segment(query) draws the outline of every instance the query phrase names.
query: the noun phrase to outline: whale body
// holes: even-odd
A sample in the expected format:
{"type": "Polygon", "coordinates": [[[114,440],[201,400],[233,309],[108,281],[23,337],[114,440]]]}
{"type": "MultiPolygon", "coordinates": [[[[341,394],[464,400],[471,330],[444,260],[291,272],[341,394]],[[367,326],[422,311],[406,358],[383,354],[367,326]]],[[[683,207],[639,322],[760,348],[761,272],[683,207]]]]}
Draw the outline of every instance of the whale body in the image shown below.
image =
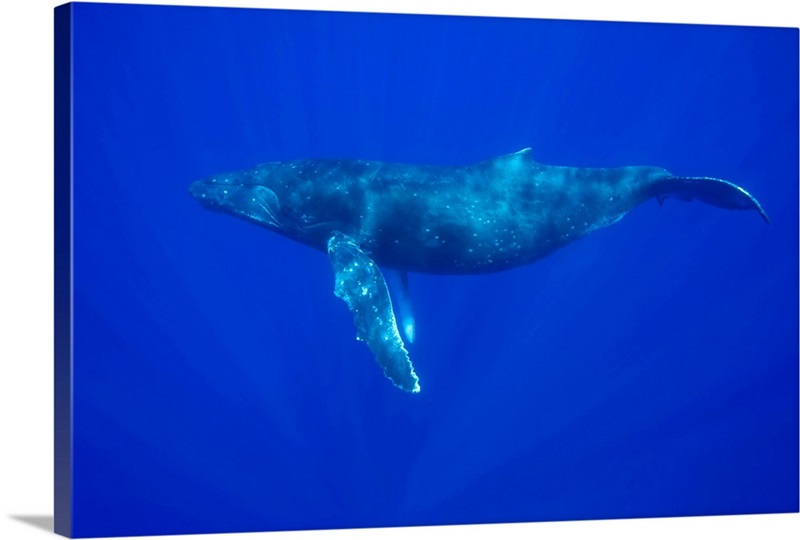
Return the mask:
{"type": "MultiPolygon", "coordinates": [[[[529,149],[471,165],[449,167],[356,160],[314,159],[266,163],[245,171],[214,175],[191,184],[190,193],[206,208],[231,214],[328,253],[335,275],[335,294],[345,301],[353,314],[359,338],[367,343],[387,377],[398,387],[414,393],[421,388],[400,335],[389,291],[380,267],[400,271],[402,285],[395,299],[407,304],[407,272],[443,274],[469,274],[502,271],[535,261],[595,230],[614,223],[639,204],[654,197],[660,203],[671,197],[686,201],[696,200],[727,209],[755,210],[768,224],[769,218],[756,199],[736,184],[717,178],[676,176],[658,167],[581,168],[545,165],[534,160],[529,149]]],[[[413,319],[400,321],[408,337],[413,340],[413,319]]]]}

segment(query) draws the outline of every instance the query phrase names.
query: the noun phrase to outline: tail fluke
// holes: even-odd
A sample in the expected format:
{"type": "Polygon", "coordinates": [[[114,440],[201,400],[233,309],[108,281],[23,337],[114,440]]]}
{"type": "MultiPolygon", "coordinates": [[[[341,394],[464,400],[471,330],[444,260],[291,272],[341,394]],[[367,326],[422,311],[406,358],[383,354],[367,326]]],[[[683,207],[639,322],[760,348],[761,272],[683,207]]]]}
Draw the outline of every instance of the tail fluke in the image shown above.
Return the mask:
{"type": "Polygon", "coordinates": [[[770,219],[757,200],[743,188],[726,180],[708,177],[668,177],[653,184],[652,189],[652,196],[658,200],[659,204],[663,204],[664,200],[670,197],[674,197],[685,201],[698,200],[718,207],[730,209],[756,210],[768,224],[770,219]]]}

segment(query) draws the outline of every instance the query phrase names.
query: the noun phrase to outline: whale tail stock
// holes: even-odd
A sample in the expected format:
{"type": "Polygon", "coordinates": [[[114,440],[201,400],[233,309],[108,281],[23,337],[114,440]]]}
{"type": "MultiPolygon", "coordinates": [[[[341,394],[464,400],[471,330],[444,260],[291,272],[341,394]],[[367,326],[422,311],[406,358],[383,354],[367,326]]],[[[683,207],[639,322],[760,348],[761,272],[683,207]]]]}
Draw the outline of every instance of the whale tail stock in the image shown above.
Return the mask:
{"type": "Polygon", "coordinates": [[[769,218],[758,201],[744,189],[737,185],[725,180],[709,177],[683,177],[669,176],[653,183],[648,189],[648,197],[655,197],[661,205],[668,197],[674,197],[685,201],[698,200],[719,207],[729,209],[756,210],[768,224],[769,218]]]}

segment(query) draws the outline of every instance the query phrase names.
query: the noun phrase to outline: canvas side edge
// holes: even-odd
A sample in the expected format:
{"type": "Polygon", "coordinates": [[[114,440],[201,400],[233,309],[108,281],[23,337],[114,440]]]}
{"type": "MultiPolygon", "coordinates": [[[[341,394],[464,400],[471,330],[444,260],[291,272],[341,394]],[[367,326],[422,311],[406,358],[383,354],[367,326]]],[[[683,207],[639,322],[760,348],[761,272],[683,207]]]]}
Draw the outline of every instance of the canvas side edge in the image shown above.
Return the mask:
{"type": "Polygon", "coordinates": [[[72,440],[72,312],[72,99],[72,4],[55,7],[54,14],[54,523],[54,533],[68,537],[72,537],[72,440]]]}

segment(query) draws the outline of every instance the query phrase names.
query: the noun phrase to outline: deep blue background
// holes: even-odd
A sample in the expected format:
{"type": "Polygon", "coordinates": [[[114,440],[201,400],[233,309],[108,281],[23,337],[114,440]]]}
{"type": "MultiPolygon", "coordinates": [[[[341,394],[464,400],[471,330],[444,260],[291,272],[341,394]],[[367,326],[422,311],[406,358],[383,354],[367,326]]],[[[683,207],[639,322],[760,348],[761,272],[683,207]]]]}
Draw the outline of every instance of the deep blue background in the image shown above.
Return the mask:
{"type": "Polygon", "coordinates": [[[77,4],[74,8],[74,534],[83,535],[141,534],[798,511],[798,30],[77,4]],[[386,380],[364,344],[356,341],[352,317],[334,292],[327,256],[232,217],[205,211],[187,194],[190,181],[279,159],[334,157],[435,164],[466,164],[529,147],[540,162],[576,166],[658,165],[680,175],[716,176],[737,182],[757,196],[773,221],[768,227],[755,212],[733,212],[697,203],[649,201],[617,223],[531,266],[486,276],[410,276],[419,338],[410,350],[423,387],[420,395],[403,394],[386,380]]]}

